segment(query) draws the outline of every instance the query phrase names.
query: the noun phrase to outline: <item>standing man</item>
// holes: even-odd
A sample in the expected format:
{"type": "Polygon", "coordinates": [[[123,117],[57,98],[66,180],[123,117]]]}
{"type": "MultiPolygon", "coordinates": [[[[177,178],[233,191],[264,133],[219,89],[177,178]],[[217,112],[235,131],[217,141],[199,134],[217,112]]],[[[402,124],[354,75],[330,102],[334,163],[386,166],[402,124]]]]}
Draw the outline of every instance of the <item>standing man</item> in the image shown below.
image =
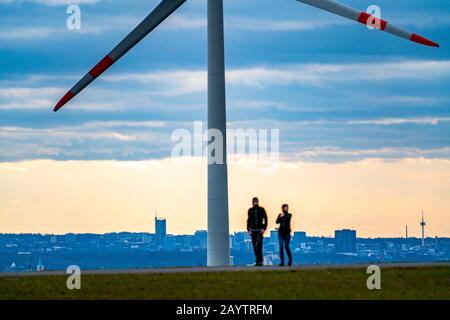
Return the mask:
{"type": "Polygon", "coordinates": [[[264,208],[259,206],[259,201],[257,197],[254,197],[252,201],[253,206],[248,210],[247,228],[248,232],[252,239],[253,248],[256,259],[255,266],[263,266],[263,235],[267,228],[268,221],[266,212],[264,208]]]}
{"type": "Polygon", "coordinates": [[[279,224],[278,233],[279,244],[280,252],[280,259],[281,261],[280,266],[285,266],[284,253],[285,249],[288,256],[288,266],[292,266],[292,256],[290,248],[291,230],[291,225],[290,225],[292,214],[288,212],[288,205],[283,203],[282,208],[282,213],[279,214],[275,223],[279,224]]]}

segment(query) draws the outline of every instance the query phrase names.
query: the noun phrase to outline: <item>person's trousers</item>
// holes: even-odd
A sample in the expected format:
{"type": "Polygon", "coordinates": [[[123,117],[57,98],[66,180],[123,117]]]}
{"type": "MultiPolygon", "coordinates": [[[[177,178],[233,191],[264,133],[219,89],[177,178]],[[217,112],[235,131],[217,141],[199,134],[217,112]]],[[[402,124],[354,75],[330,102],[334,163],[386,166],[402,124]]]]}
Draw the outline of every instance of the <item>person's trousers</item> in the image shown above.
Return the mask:
{"type": "Polygon", "coordinates": [[[284,251],[285,249],[288,256],[289,262],[289,264],[292,264],[292,256],[290,248],[290,243],[291,235],[289,234],[278,233],[279,244],[280,250],[280,256],[281,264],[284,264],[284,251]]]}
{"type": "Polygon", "coordinates": [[[261,232],[259,231],[252,231],[251,235],[254,253],[256,258],[256,263],[258,264],[262,264],[263,262],[263,236],[261,232]]]}

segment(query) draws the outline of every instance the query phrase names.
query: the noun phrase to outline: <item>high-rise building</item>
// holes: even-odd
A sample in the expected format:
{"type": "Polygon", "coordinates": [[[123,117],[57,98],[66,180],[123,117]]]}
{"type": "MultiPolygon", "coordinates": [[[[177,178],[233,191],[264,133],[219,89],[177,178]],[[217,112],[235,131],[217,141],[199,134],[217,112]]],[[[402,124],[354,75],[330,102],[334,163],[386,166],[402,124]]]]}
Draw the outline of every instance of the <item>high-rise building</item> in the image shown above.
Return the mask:
{"type": "Polygon", "coordinates": [[[301,231],[299,232],[294,232],[293,234],[292,243],[292,247],[295,248],[301,247],[301,243],[302,244],[306,243],[306,232],[301,231]]]}
{"type": "Polygon", "coordinates": [[[155,217],[155,236],[158,247],[159,246],[163,247],[166,237],[166,219],[155,217]]]}
{"type": "Polygon", "coordinates": [[[356,253],[356,230],[344,229],[342,230],[336,230],[335,233],[335,251],[338,253],[356,253]]]}

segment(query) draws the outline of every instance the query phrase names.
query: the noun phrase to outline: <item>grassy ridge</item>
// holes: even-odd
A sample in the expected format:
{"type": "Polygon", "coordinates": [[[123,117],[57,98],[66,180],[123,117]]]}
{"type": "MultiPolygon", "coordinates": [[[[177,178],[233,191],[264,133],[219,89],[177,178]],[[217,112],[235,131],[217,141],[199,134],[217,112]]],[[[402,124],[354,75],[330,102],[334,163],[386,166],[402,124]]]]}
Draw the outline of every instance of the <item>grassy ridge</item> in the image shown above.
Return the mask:
{"type": "Polygon", "coordinates": [[[274,271],[253,271],[186,273],[172,273],[124,274],[116,275],[110,274],[82,276],[81,290],[67,290],[66,285],[66,276],[0,277],[0,299],[450,299],[450,267],[415,267],[382,269],[381,278],[381,290],[368,290],[366,286],[367,275],[365,269],[286,270],[274,271]]]}

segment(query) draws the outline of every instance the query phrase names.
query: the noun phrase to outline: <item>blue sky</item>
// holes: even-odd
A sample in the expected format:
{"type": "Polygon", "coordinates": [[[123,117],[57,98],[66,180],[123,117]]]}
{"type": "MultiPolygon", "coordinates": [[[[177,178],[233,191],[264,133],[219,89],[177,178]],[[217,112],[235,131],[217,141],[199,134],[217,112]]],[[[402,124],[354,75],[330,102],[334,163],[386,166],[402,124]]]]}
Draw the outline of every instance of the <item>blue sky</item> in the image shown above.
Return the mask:
{"type": "MultiPolygon", "coordinates": [[[[225,0],[225,15],[228,119],[230,128],[280,128],[280,151],[285,159],[338,162],[368,158],[393,159],[415,157],[450,159],[450,52],[447,42],[450,31],[450,2],[442,0],[427,1],[387,0],[346,0],[342,2],[364,11],[371,3],[381,6],[382,17],[392,23],[440,43],[439,49],[422,46],[363,26],[292,0],[225,0]]],[[[193,121],[206,121],[206,0],[189,0],[173,15],[60,112],[53,114],[52,107],[64,93],[148,14],[159,1],[77,0],[0,0],[0,162],[31,159],[136,160],[168,157],[172,146],[170,135],[175,128],[193,128],[193,121]],[[82,30],[66,30],[67,3],[78,3],[82,11],[82,30]]]]}

